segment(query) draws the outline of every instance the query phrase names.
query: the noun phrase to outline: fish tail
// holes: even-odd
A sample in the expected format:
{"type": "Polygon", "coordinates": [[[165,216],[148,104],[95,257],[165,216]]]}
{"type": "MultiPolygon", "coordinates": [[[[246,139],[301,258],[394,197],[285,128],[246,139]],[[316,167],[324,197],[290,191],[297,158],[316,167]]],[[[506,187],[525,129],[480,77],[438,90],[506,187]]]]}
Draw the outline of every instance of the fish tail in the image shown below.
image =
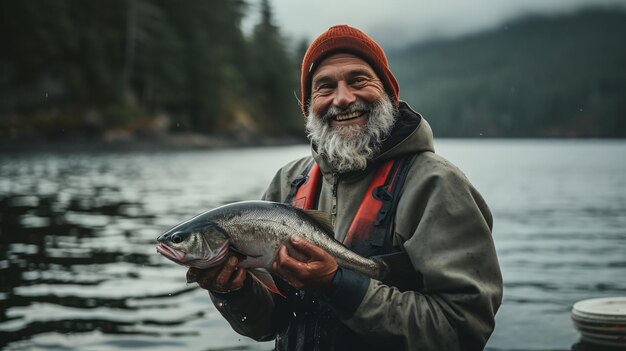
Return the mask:
{"type": "Polygon", "coordinates": [[[377,269],[376,276],[372,278],[382,281],[389,275],[390,269],[389,265],[388,264],[382,256],[378,256],[380,257],[375,257],[371,259],[376,263],[377,269]]]}

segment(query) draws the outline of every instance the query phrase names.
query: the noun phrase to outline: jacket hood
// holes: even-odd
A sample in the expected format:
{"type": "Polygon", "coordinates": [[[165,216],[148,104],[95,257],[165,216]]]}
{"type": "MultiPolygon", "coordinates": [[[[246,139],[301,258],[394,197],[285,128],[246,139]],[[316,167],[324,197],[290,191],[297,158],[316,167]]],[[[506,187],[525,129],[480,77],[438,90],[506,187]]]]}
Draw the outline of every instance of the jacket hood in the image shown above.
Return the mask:
{"type": "MultiPolygon", "coordinates": [[[[392,158],[407,154],[412,154],[427,151],[434,152],[432,129],[424,118],[420,114],[416,112],[404,101],[400,101],[397,118],[389,137],[382,143],[380,154],[369,161],[366,171],[371,167],[392,158]]],[[[332,177],[334,171],[330,166],[325,157],[317,152],[316,148],[312,144],[312,156],[318,164],[323,174],[328,177],[332,177]]],[[[355,176],[364,172],[359,171],[346,174],[347,177],[355,176]]]]}

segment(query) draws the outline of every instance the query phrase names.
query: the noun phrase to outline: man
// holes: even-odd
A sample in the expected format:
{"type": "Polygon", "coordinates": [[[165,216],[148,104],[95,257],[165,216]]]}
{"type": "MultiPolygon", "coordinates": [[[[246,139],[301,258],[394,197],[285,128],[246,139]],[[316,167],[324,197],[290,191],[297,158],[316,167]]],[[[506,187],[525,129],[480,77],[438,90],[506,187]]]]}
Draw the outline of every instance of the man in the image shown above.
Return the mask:
{"type": "Polygon", "coordinates": [[[208,290],[217,308],[237,332],[258,340],[276,340],[276,350],[476,350],[483,348],[494,327],[494,316],[501,302],[502,279],[491,235],[492,217],[484,200],[457,168],[434,153],[431,129],[424,119],[398,98],[399,88],[380,46],[362,32],[349,26],[333,26],[313,42],[304,57],[302,67],[302,109],[306,116],[306,129],[312,144],[312,156],[291,162],[278,172],[264,195],[265,200],[288,202],[301,207],[321,210],[329,215],[337,239],[364,256],[380,256],[389,260],[392,279],[380,281],[338,266],[332,256],[296,235],[291,238],[292,253],[282,246],[274,263],[278,286],[285,297],[269,292],[236,266],[240,258],[232,255],[223,266],[207,270],[189,269],[188,278],[208,290]]]}

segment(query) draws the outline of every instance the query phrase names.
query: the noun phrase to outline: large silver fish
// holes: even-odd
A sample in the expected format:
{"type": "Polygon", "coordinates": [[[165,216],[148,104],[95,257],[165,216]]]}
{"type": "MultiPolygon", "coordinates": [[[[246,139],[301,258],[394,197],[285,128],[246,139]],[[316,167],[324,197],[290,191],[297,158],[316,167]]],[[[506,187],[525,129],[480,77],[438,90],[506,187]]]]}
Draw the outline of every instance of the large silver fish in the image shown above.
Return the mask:
{"type": "Polygon", "coordinates": [[[285,245],[291,254],[296,255],[289,243],[290,236],[297,234],[323,249],[335,258],[339,265],[365,274],[378,280],[386,274],[387,267],[382,261],[365,258],[351,251],[335,239],[327,214],[317,211],[302,210],[285,204],[265,201],[244,201],[228,204],[200,214],[174,227],[158,237],[157,252],[169,259],[181,265],[200,268],[208,268],[221,264],[231,250],[246,257],[238,263],[240,267],[247,268],[253,277],[271,291],[280,294],[268,272],[272,271],[271,266],[281,245],[285,245]]]}

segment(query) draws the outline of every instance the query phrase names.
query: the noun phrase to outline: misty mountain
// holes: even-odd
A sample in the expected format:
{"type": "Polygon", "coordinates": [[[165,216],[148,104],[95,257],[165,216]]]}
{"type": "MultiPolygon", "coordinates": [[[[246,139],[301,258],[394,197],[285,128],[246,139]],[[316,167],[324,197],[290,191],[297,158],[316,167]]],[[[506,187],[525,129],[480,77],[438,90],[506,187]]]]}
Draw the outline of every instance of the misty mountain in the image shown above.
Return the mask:
{"type": "Polygon", "coordinates": [[[436,136],[537,137],[626,137],[626,12],[621,8],[607,9],[589,9],[569,15],[524,17],[493,30],[455,39],[416,44],[401,50],[388,52],[391,67],[400,83],[402,99],[408,102],[430,122],[436,136]]]}

